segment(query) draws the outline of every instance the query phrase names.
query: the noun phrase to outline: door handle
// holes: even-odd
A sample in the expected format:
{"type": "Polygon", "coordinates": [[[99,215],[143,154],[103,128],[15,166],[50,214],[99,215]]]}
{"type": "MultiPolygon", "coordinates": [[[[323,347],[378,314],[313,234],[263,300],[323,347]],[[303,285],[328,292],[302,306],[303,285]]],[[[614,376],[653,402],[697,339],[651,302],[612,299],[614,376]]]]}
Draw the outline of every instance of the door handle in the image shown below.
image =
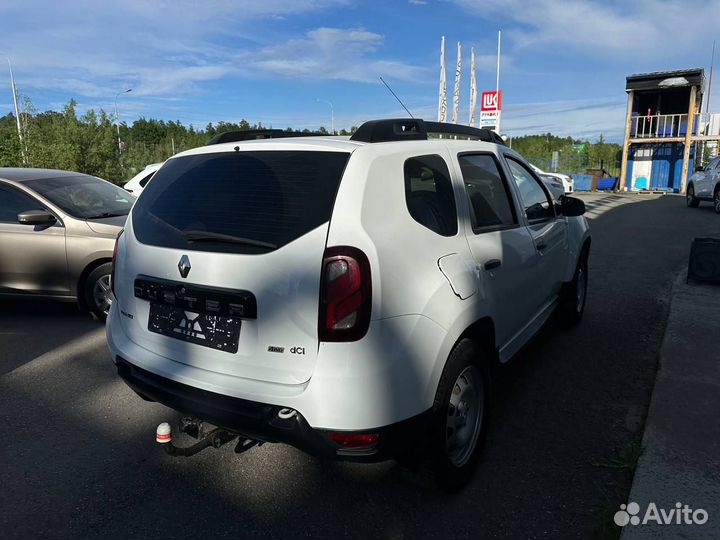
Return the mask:
{"type": "Polygon", "coordinates": [[[536,244],[537,249],[540,251],[544,250],[547,246],[545,242],[541,240],[542,241],[538,241],[536,244]]]}
{"type": "Polygon", "coordinates": [[[487,270],[491,270],[497,268],[501,266],[501,260],[497,259],[491,259],[484,264],[484,269],[487,270]]]}

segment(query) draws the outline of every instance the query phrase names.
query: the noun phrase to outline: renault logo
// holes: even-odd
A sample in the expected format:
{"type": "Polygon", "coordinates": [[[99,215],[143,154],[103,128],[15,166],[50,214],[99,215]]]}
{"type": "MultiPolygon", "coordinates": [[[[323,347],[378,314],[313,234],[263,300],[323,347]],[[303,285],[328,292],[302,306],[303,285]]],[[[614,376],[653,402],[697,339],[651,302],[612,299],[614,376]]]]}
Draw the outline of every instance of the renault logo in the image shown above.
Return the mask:
{"type": "Polygon", "coordinates": [[[182,278],[186,278],[189,273],[191,266],[189,258],[187,255],[183,255],[180,260],[178,264],[178,269],[182,278]]]}

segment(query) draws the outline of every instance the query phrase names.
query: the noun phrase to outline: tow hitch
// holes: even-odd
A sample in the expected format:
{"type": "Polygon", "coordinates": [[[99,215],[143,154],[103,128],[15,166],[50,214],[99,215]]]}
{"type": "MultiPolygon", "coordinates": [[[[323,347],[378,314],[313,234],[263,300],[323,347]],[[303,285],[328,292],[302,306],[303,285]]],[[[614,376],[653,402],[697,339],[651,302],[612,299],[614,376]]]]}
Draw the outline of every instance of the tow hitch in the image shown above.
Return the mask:
{"type": "Polygon", "coordinates": [[[186,417],[181,420],[179,430],[199,440],[195,444],[185,447],[175,446],[172,441],[172,429],[169,423],[165,422],[158,425],[156,432],[156,442],[163,447],[167,454],[176,457],[190,457],[209,447],[219,448],[239,437],[235,450],[236,453],[242,453],[257,445],[262,444],[262,442],[219,428],[215,428],[205,433],[202,421],[186,417]]]}

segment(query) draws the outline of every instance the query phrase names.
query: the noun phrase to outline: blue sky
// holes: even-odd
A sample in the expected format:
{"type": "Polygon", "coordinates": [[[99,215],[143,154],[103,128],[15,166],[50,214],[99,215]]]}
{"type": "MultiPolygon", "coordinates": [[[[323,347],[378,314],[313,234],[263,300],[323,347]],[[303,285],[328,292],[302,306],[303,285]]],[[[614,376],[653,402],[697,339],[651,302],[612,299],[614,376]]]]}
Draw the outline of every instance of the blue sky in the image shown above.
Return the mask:
{"type": "MultiPolygon", "coordinates": [[[[112,112],[115,93],[129,87],[134,91],[117,99],[121,120],[130,123],[139,117],[177,120],[199,127],[222,120],[259,122],[276,127],[314,128],[330,125],[330,107],[317,98],[334,103],[337,130],[373,118],[406,115],[379,80],[382,75],[416,117],[436,119],[440,37],[446,35],[448,90],[452,92],[456,41],[464,45],[461,121],[468,117],[470,48],[475,47],[479,91],[494,89],[497,30],[503,30],[501,86],[504,92],[503,132],[513,135],[550,132],[594,139],[601,133],[613,141],[621,138],[625,102],[624,77],[631,73],[692,67],[709,67],[713,35],[707,22],[720,20],[720,2],[697,0],[616,1],[610,0],[384,0],[235,0],[175,1],[130,0],[107,2],[100,0],[3,0],[0,4],[0,51],[11,57],[19,91],[30,98],[38,110],[59,109],[70,99],[78,101],[80,111],[91,108],[112,112]]],[[[5,67],[0,68],[0,116],[13,111],[9,82],[5,67]]],[[[714,90],[712,101],[720,107],[720,92],[714,90]]]]}

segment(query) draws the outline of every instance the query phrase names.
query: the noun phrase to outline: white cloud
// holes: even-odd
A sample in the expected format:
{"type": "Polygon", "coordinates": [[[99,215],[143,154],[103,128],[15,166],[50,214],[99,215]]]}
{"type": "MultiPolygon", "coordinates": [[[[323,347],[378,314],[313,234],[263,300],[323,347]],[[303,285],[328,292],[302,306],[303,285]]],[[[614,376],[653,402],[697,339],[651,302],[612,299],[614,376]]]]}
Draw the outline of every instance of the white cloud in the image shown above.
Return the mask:
{"type": "Polygon", "coordinates": [[[541,47],[547,45],[557,45],[571,48],[594,58],[615,55],[619,58],[633,58],[639,61],[658,60],[670,61],[709,42],[709,38],[702,30],[702,26],[693,26],[691,21],[715,21],[720,19],[720,2],[704,0],[642,0],[616,2],[596,0],[574,0],[570,2],[559,0],[452,0],[457,4],[476,16],[490,20],[507,19],[518,25],[506,32],[518,47],[541,47]]]}
{"type": "Polygon", "coordinates": [[[132,86],[135,96],[156,96],[197,91],[199,83],[220,78],[237,69],[228,62],[237,52],[237,47],[256,50],[268,37],[260,34],[258,21],[316,12],[329,8],[348,5],[352,0],[268,0],[238,3],[226,0],[207,0],[200,6],[193,0],[150,2],[143,0],[126,0],[121,3],[108,3],[83,0],[52,2],[45,0],[4,0],[0,5],[0,18],[3,22],[3,52],[11,55],[19,83],[27,94],[28,88],[59,90],[91,97],[106,96],[116,88],[132,86]]]}
{"type": "Polygon", "coordinates": [[[247,73],[259,72],[267,74],[276,74],[280,76],[319,79],[338,79],[359,82],[378,82],[379,76],[406,81],[417,80],[426,75],[426,69],[414,66],[398,61],[377,59],[372,56],[382,47],[383,39],[381,35],[361,29],[319,28],[308,32],[303,39],[293,39],[279,45],[267,47],[257,52],[246,53],[240,56],[237,61],[247,73]]]}

